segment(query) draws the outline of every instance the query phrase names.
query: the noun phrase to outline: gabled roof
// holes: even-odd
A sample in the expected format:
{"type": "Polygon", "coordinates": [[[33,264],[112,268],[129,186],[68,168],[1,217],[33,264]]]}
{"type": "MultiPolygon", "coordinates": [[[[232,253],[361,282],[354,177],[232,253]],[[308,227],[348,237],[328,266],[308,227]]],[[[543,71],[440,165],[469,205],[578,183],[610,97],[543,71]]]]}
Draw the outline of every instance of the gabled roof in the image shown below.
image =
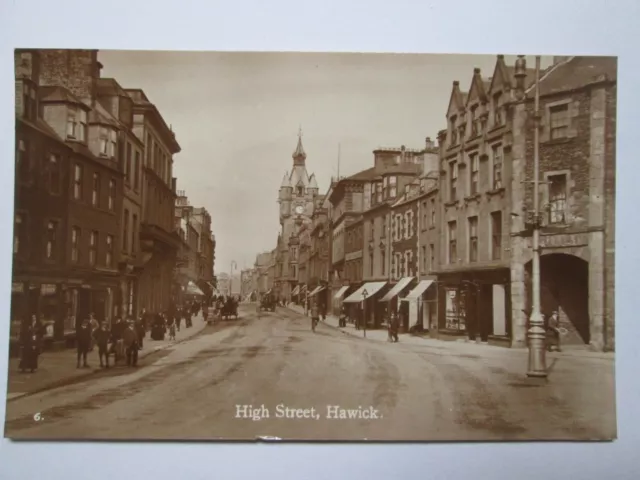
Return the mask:
{"type": "MultiPolygon", "coordinates": [[[[617,57],[585,56],[574,56],[563,62],[554,65],[541,74],[540,79],[540,95],[548,95],[577,89],[597,82],[606,81],[617,82],[617,57]]],[[[533,94],[534,81],[529,87],[527,91],[529,95],[533,94]]]]}
{"type": "Polygon", "coordinates": [[[40,94],[40,102],[61,103],[68,103],[83,106],[88,110],[90,108],[76,96],[62,86],[43,86],[39,88],[40,94]]]}
{"type": "Polygon", "coordinates": [[[119,122],[98,102],[96,102],[94,108],[90,111],[88,120],[90,124],[98,124],[107,125],[115,128],[119,128],[119,122]]]}
{"type": "Polygon", "coordinates": [[[469,104],[471,101],[475,101],[477,99],[481,102],[486,101],[487,95],[486,96],[485,85],[486,81],[481,77],[481,73],[479,68],[474,68],[474,72],[472,78],[471,83],[467,97],[465,100],[465,106],[469,104]]]}
{"type": "Polygon", "coordinates": [[[291,186],[307,186],[309,182],[308,175],[306,169],[303,165],[295,165],[292,171],[289,179],[291,186]]]}
{"type": "Polygon", "coordinates": [[[450,99],[447,111],[447,117],[457,113],[460,109],[464,108],[466,101],[466,93],[461,92],[459,86],[459,81],[455,80],[454,79],[453,83],[450,99]]]}
{"type": "Polygon", "coordinates": [[[341,181],[347,180],[348,181],[367,181],[374,180],[378,176],[376,173],[375,167],[371,167],[371,168],[364,170],[343,179],[341,181]]]}

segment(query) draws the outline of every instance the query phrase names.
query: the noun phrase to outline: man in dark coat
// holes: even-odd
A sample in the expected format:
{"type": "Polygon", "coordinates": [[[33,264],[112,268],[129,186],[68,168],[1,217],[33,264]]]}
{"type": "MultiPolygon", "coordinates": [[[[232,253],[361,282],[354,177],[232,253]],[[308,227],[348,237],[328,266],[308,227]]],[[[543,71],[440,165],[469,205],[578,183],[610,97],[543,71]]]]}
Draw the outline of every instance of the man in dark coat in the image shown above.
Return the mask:
{"type": "Polygon", "coordinates": [[[107,328],[106,322],[102,322],[97,330],[94,331],[94,336],[95,342],[98,347],[98,351],[100,362],[100,367],[104,367],[109,368],[109,354],[108,345],[109,339],[111,335],[107,328]]]}
{"type": "Polygon", "coordinates": [[[143,341],[146,334],[146,330],[144,320],[141,316],[135,324],[135,328],[137,333],[139,344],[140,351],[143,347],[143,341]]]}
{"type": "Polygon", "coordinates": [[[111,339],[112,343],[111,348],[111,352],[114,353],[114,364],[117,364],[119,357],[122,353],[121,344],[122,339],[122,335],[125,325],[119,317],[118,317],[114,323],[111,328],[111,339]]]}
{"type": "Polygon", "coordinates": [[[35,315],[33,315],[30,322],[25,322],[20,332],[21,358],[19,368],[21,372],[28,370],[32,373],[38,368],[38,358],[40,350],[40,344],[42,332],[42,328],[37,320],[35,315]]]}
{"type": "Polygon", "coordinates": [[[90,324],[88,319],[84,319],[77,331],[76,335],[77,357],[77,368],[81,368],[81,359],[83,368],[88,368],[87,357],[88,352],[91,346],[92,332],[90,324]]]}
{"type": "Polygon", "coordinates": [[[129,322],[123,332],[123,338],[127,361],[127,366],[137,367],[138,357],[138,340],[136,331],[133,322],[129,322]]]}

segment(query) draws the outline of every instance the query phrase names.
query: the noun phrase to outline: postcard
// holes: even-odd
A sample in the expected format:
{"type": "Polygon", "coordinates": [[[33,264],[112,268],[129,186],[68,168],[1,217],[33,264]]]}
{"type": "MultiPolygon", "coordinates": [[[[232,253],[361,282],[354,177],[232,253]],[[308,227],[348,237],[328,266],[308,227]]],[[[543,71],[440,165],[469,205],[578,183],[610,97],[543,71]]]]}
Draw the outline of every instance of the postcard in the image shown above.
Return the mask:
{"type": "Polygon", "coordinates": [[[15,51],[15,205],[10,322],[8,389],[4,436],[19,440],[466,441],[611,440],[616,439],[614,281],[617,58],[580,56],[254,52],[198,52],[20,49],[15,51]]]}

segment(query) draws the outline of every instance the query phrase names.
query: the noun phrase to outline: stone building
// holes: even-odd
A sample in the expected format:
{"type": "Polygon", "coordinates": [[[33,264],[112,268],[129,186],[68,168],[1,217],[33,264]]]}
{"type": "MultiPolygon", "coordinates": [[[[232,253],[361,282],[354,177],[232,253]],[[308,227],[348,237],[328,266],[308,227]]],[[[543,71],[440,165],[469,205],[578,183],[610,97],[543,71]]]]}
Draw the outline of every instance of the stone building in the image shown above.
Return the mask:
{"type": "Polygon", "coordinates": [[[309,175],[306,168],[306,154],[303,147],[300,132],[297,145],[292,157],[293,165],[291,172],[284,175],[279,192],[280,218],[281,227],[278,239],[278,250],[277,265],[275,269],[275,279],[277,295],[290,299],[299,283],[299,251],[300,245],[298,234],[302,225],[310,225],[319,189],[314,174],[309,175]]]}
{"type": "Polygon", "coordinates": [[[173,166],[173,156],[181,150],[174,133],[155,106],[141,89],[124,89],[133,101],[133,131],[144,145],[144,151],[142,185],[142,219],[140,227],[140,249],[141,253],[140,272],[138,279],[138,307],[150,312],[164,311],[169,307],[172,297],[178,294],[174,288],[173,280],[178,250],[181,244],[181,240],[174,228],[175,180],[172,176],[173,166]]]}
{"type": "Polygon", "coordinates": [[[118,125],[97,101],[96,82],[101,68],[95,50],[15,50],[16,106],[15,214],[13,250],[14,254],[11,317],[11,337],[15,337],[20,322],[35,314],[46,327],[45,341],[61,341],[74,336],[77,322],[93,313],[101,320],[109,320],[118,313],[120,277],[118,270],[121,238],[119,220],[123,195],[123,174],[117,141],[118,125]],[[109,130],[107,149],[102,149],[104,129],[109,130]]]}
{"type": "Polygon", "coordinates": [[[328,312],[331,306],[331,290],[328,288],[329,284],[331,233],[329,218],[330,204],[325,195],[319,195],[316,200],[316,205],[312,217],[310,236],[309,275],[312,280],[316,285],[316,290],[309,293],[316,296],[320,306],[323,310],[328,312]]]}
{"type": "MultiPolygon", "coordinates": [[[[331,205],[331,256],[330,285],[333,313],[338,313],[345,297],[350,291],[349,281],[345,274],[346,248],[346,228],[360,218],[365,205],[365,185],[375,177],[375,168],[370,168],[345,178],[339,179],[333,183],[327,197],[331,205]]],[[[358,254],[351,252],[352,257],[358,254]]]]}
{"type": "Polygon", "coordinates": [[[122,314],[136,318],[138,313],[137,298],[137,278],[142,257],[139,246],[139,234],[142,215],[142,177],[143,171],[142,158],[144,151],[144,143],[133,133],[133,101],[115,79],[107,78],[98,78],[96,84],[99,106],[104,109],[102,117],[109,120],[101,129],[100,155],[107,155],[110,146],[109,137],[116,127],[114,138],[117,140],[119,161],[124,172],[124,188],[123,205],[120,218],[121,252],[118,267],[121,274],[120,296],[121,302],[120,310],[122,314]]]}
{"type": "MultiPolygon", "coordinates": [[[[561,324],[567,331],[563,343],[588,345],[595,351],[612,351],[615,347],[614,332],[615,156],[617,80],[617,62],[615,57],[555,57],[553,65],[541,74],[539,85],[541,123],[539,149],[541,189],[541,299],[543,316],[558,310],[561,324]]],[[[530,73],[522,57],[516,63],[518,99],[512,106],[513,135],[512,139],[513,185],[512,192],[511,261],[513,345],[520,346],[526,343],[527,317],[531,307],[531,228],[533,204],[533,106],[535,90],[531,83],[530,73]]]]}
{"type": "MultiPolygon", "coordinates": [[[[498,55],[492,78],[485,79],[478,68],[473,71],[468,92],[461,92],[458,81],[454,81],[447,113],[448,129],[441,135],[441,182],[440,195],[441,219],[440,230],[443,243],[440,253],[438,274],[440,313],[438,335],[466,336],[472,340],[489,341],[508,344],[511,336],[509,228],[511,216],[511,191],[514,184],[511,180],[514,169],[510,140],[512,133],[509,105],[516,99],[518,86],[514,68],[506,65],[503,56],[498,55]]],[[[533,80],[532,72],[528,72],[528,85],[533,80]]]]}

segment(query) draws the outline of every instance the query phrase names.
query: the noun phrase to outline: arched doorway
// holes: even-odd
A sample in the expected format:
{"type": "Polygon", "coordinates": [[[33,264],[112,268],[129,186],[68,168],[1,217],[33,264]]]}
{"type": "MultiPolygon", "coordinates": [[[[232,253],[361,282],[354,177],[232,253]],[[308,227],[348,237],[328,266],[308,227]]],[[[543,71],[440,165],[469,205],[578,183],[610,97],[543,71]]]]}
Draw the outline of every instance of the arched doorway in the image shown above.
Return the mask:
{"type": "MultiPolygon", "coordinates": [[[[590,325],[588,301],[589,297],[589,266],[588,262],[576,256],[562,253],[541,255],[540,265],[541,275],[541,308],[545,319],[554,311],[558,311],[561,325],[568,331],[563,337],[563,344],[588,344],[590,340],[590,325]]],[[[525,280],[527,287],[527,315],[531,313],[532,299],[532,264],[530,260],[525,266],[525,280]]]]}

